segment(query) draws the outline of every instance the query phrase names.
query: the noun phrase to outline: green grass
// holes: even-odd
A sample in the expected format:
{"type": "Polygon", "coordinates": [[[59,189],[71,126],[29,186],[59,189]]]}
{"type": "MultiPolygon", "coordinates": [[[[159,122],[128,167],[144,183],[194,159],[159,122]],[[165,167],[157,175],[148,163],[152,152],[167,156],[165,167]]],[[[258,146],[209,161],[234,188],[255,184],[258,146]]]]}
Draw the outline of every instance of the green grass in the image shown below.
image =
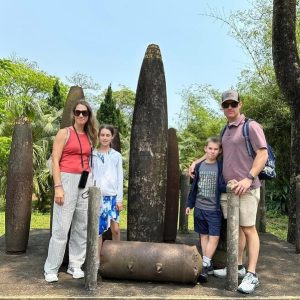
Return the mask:
{"type": "Polygon", "coordinates": [[[288,220],[288,216],[279,214],[280,213],[275,213],[271,211],[269,212],[267,212],[267,218],[266,231],[276,236],[280,239],[286,241],[287,239],[288,220]]]}
{"type": "MultiPolygon", "coordinates": [[[[31,216],[31,224],[30,228],[33,229],[49,229],[50,227],[50,213],[43,214],[38,212],[33,212],[31,216]]],[[[4,212],[0,212],[0,236],[4,234],[5,230],[5,214],[4,212]]]]}
{"type": "MultiPolygon", "coordinates": [[[[286,241],[287,237],[288,218],[287,216],[272,212],[267,212],[267,232],[271,233],[276,236],[280,239],[286,241]]],[[[36,211],[32,213],[31,220],[31,229],[50,229],[50,213],[43,214],[36,211]]],[[[121,214],[120,229],[127,229],[127,210],[122,210],[121,214]]],[[[5,213],[0,211],[0,236],[4,235],[5,229],[5,213]]],[[[193,225],[193,214],[191,213],[188,220],[188,227],[190,231],[194,230],[193,225]]],[[[125,207],[126,209],[126,204],[125,207]]]]}
{"type": "MultiPolygon", "coordinates": [[[[31,216],[31,224],[30,229],[49,229],[50,227],[50,213],[46,213],[44,214],[34,211],[31,216]]],[[[4,212],[0,212],[0,236],[2,236],[5,232],[5,214],[4,212]]],[[[121,212],[121,217],[120,228],[122,229],[126,229],[127,225],[127,213],[125,210],[121,212]]]]}
{"type": "MultiPolygon", "coordinates": [[[[280,239],[286,241],[287,239],[288,221],[288,217],[287,215],[283,215],[277,212],[272,211],[268,211],[266,216],[267,220],[266,228],[266,232],[270,233],[276,236],[280,239]]],[[[193,213],[190,213],[188,219],[188,229],[192,231],[194,230],[194,228],[193,213]]]]}

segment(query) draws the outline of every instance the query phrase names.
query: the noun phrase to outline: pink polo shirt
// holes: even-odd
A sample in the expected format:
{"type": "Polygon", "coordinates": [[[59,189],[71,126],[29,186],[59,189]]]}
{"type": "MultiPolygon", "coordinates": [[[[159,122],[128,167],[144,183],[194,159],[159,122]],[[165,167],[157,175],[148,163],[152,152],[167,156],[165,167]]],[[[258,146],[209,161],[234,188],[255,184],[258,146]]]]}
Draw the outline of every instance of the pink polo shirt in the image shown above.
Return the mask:
{"type": "MultiPolygon", "coordinates": [[[[222,138],[223,158],[223,175],[226,183],[230,180],[235,179],[239,181],[246,178],[253,165],[253,158],[248,154],[245,141],[242,130],[245,120],[245,116],[242,114],[239,119],[232,123],[228,124],[226,129],[222,138]]],[[[267,149],[267,144],[263,130],[260,124],[255,121],[251,121],[249,124],[249,136],[253,149],[255,152],[259,149],[263,148],[267,149]]],[[[252,189],[260,187],[260,182],[257,176],[250,187],[252,189]]]]}

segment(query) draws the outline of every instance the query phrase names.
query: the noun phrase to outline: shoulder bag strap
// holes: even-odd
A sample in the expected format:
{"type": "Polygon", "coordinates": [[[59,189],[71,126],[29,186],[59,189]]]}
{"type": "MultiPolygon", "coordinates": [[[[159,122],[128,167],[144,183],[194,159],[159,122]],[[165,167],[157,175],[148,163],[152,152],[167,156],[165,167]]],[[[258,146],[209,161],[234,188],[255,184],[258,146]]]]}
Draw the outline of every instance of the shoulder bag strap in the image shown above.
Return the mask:
{"type": "Polygon", "coordinates": [[[82,150],[82,146],[77,132],[74,126],[73,127],[73,128],[76,134],[79,144],[80,148],[80,152],[81,160],[82,170],[84,168],[83,157],[82,150]]]}

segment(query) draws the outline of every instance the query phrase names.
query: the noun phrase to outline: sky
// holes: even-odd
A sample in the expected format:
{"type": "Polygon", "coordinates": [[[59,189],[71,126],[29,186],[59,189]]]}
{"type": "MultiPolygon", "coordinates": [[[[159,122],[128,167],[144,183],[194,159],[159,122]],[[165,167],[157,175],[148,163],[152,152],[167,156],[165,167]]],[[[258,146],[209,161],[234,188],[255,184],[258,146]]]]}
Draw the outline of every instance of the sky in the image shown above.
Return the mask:
{"type": "Polygon", "coordinates": [[[160,46],[164,67],[167,87],[169,127],[176,127],[179,112],[182,105],[180,91],[194,84],[209,84],[221,91],[235,86],[240,73],[250,61],[236,40],[228,35],[228,27],[212,18],[202,15],[216,10],[227,15],[232,11],[248,9],[250,5],[248,0],[153,0],[149,1],[139,0],[111,0],[107,1],[95,0],[53,0],[49,1],[31,0],[0,0],[1,17],[0,22],[0,58],[8,58],[13,55],[35,61],[41,69],[51,75],[57,76],[67,84],[66,76],[70,76],[77,72],[91,76],[104,90],[111,82],[113,90],[117,90],[121,84],[135,91],[142,62],[147,46],[152,43],[160,46]]]}

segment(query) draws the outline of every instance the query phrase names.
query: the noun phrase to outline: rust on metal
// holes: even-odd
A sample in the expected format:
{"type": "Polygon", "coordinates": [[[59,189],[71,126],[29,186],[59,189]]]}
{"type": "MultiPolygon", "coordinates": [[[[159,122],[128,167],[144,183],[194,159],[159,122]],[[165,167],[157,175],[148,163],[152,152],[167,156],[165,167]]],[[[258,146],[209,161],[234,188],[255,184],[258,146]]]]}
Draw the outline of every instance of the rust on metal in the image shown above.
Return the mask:
{"type": "Polygon", "coordinates": [[[190,246],[182,244],[169,244],[159,243],[119,241],[105,241],[102,248],[100,262],[100,275],[105,278],[126,279],[153,281],[178,282],[181,283],[196,283],[199,274],[202,268],[202,260],[196,246],[190,246]]]}
{"type": "Polygon", "coordinates": [[[167,103],[166,86],[163,63],[160,54],[158,45],[149,45],[146,52],[141,68],[137,88],[133,117],[130,146],[129,173],[128,206],[127,239],[132,241],[163,242],[166,189],[167,151],[167,103]]]}
{"type": "Polygon", "coordinates": [[[18,119],[14,128],[8,166],[8,175],[6,195],[5,228],[6,252],[10,254],[20,254],[26,252],[28,242],[30,226],[33,188],[33,155],[32,130],[30,122],[24,118],[18,119]]]}
{"type": "Polygon", "coordinates": [[[179,159],[178,144],[177,140],[176,131],[174,128],[168,128],[168,150],[167,173],[167,181],[166,204],[165,216],[164,227],[164,241],[175,242],[177,233],[178,214],[179,198],[180,178],[179,159]]]}

